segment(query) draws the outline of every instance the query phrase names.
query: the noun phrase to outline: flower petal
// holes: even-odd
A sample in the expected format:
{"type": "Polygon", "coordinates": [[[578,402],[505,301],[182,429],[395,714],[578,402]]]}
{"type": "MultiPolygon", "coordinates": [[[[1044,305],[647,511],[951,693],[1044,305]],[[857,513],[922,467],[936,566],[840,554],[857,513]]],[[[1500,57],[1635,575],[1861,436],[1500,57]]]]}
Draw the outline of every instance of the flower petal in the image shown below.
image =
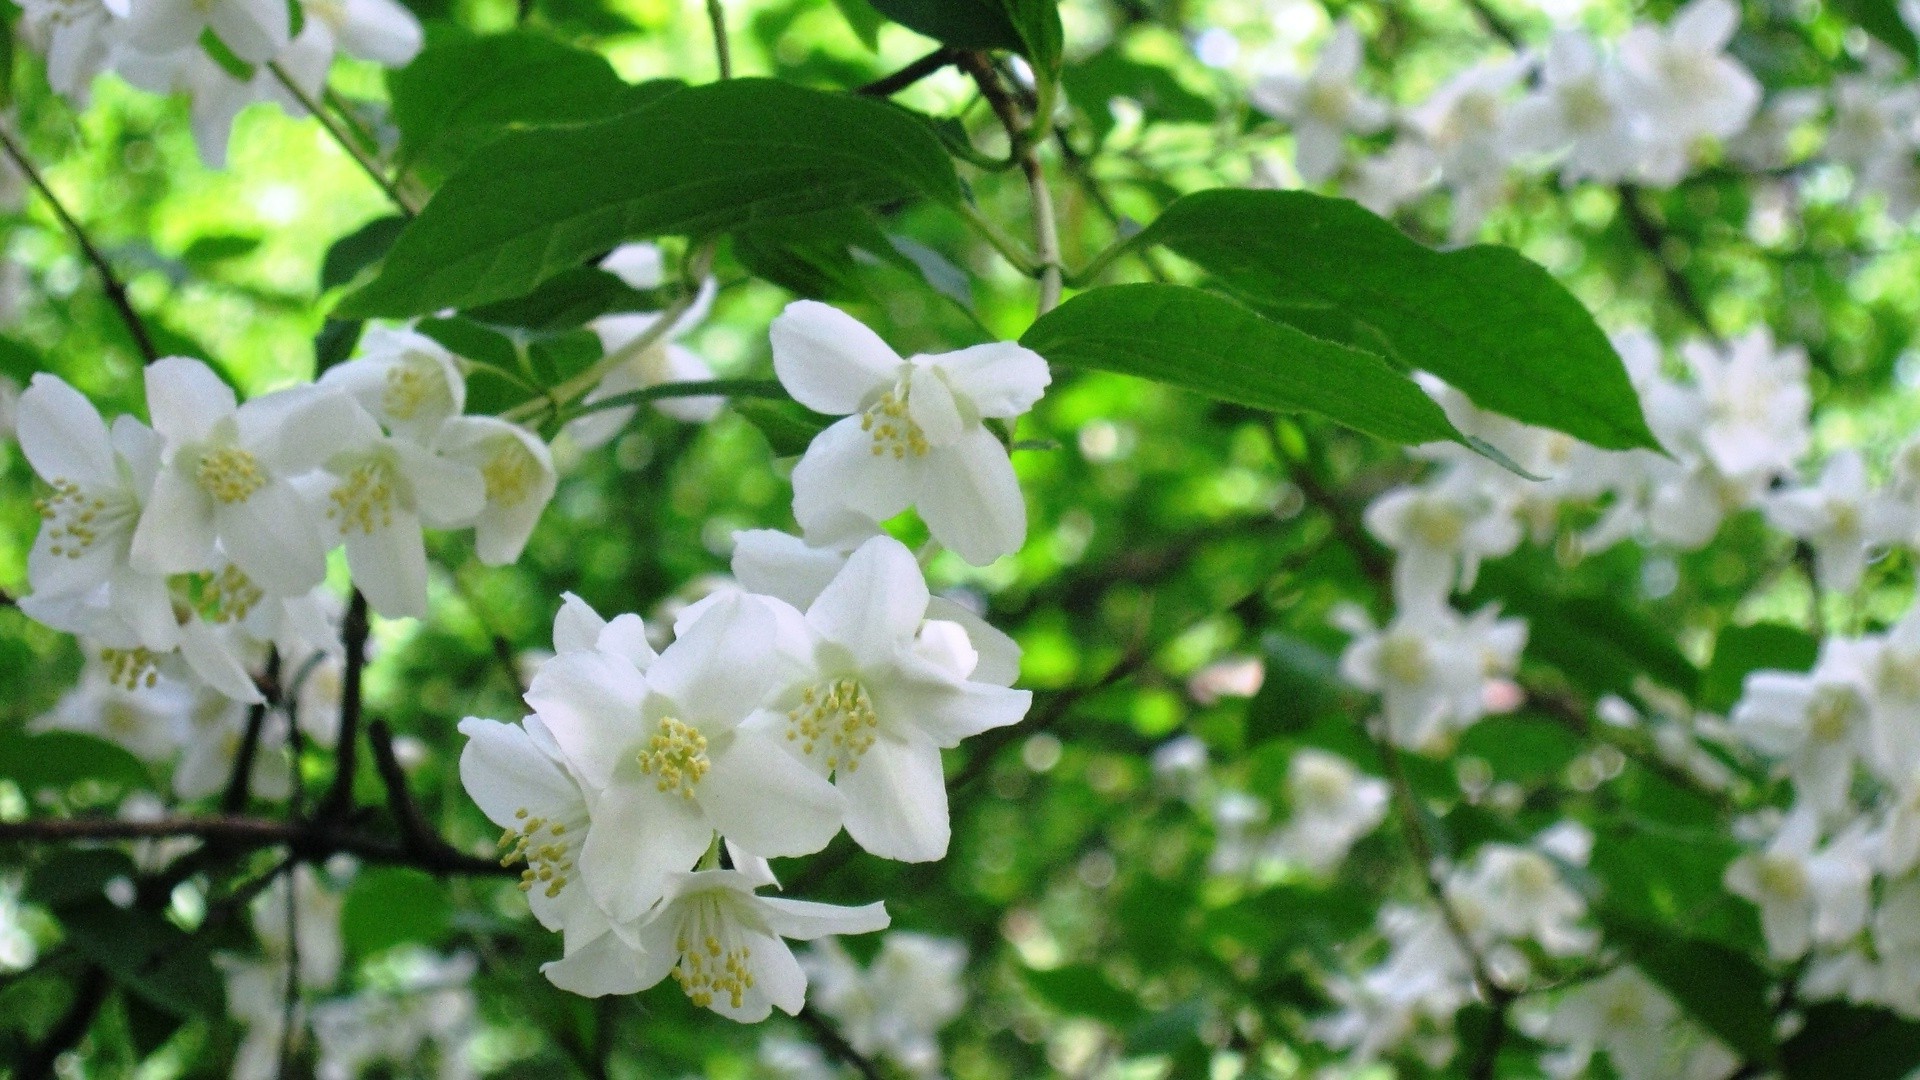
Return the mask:
{"type": "Polygon", "coordinates": [[[376,526],[370,533],[351,528],[343,535],[346,555],[354,582],[377,614],[389,619],[425,617],[427,610],[427,559],[419,521],[413,514],[396,508],[389,523],[376,526]]]}
{"type": "Polygon", "coordinates": [[[817,301],[803,300],[790,304],[770,327],[774,367],[779,380],[797,401],[816,411],[832,415],[846,415],[862,410],[870,397],[894,383],[904,360],[870,329],[851,316],[817,301]]]}
{"type": "Polygon", "coordinates": [[[758,897],[769,928],[784,938],[809,941],[824,937],[875,932],[886,929],[891,920],[882,901],[856,907],[835,905],[777,897],[758,897]]]}
{"type": "Polygon", "coordinates": [[[202,361],[171,356],[148,365],[144,373],[149,417],[154,428],[167,438],[172,446],[204,440],[218,421],[235,413],[238,401],[233,390],[202,361]]]}
{"type": "Polygon", "coordinates": [[[557,988],[588,998],[636,993],[647,985],[642,980],[643,955],[620,939],[618,935],[607,931],[558,960],[541,964],[540,971],[557,988]]]}
{"type": "Polygon", "coordinates": [[[695,796],[717,829],[744,849],[763,857],[788,857],[818,852],[839,832],[844,801],[834,787],[762,733],[743,731],[715,761],[695,796]]]}
{"type": "Polygon", "coordinates": [[[779,624],[772,607],[778,601],[741,592],[719,594],[648,669],[649,687],[674,705],[680,719],[709,733],[734,728],[775,690],[798,676],[780,648],[779,624]]]}
{"type": "Polygon", "coordinates": [[[641,702],[647,686],[638,672],[626,661],[592,650],[560,654],[540,668],[525,698],[571,763],[591,788],[603,788],[611,782],[613,773],[640,736],[641,702]]]}
{"type": "Polygon", "coordinates": [[[289,597],[305,594],[325,578],[329,530],[322,527],[320,519],[289,483],[273,478],[241,502],[216,505],[214,516],[222,547],[237,566],[271,595],[289,597]]]}
{"type": "Polygon", "coordinates": [[[215,528],[211,500],[195,481],[181,469],[171,468],[160,473],[134,533],[130,557],[136,567],[160,574],[183,573],[211,569],[214,561],[215,528]]]}
{"type": "Polygon", "coordinates": [[[15,433],[22,451],[37,474],[50,483],[69,481],[85,489],[117,486],[117,477],[107,426],[92,402],[59,377],[38,372],[16,402],[15,433]]]}
{"type": "MultiPolygon", "coordinates": [[[[1006,448],[984,427],[973,427],[951,447],[936,447],[926,456],[926,472],[918,493],[917,508],[934,538],[975,566],[984,566],[1019,549],[1025,541],[1027,524],[1025,503],[1006,448]]],[[[799,473],[795,475],[797,493],[799,473]]]]}
{"type": "Polygon", "coordinates": [[[846,650],[857,668],[863,669],[885,664],[911,640],[924,617],[930,596],[919,565],[905,545],[889,536],[877,536],[861,545],[808,609],[806,616],[808,628],[825,640],[846,650]]]}
{"type": "Polygon", "coordinates": [[[615,786],[606,790],[593,807],[593,821],[581,850],[578,867],[584,882],[611,920],[618,923],[638,918],[663,895],[671,874],[688,870],[711,844],[713,830],[699,807],[675,794],[662,793],[649,784],[615,786]]]}
{"type": "Polygon", "coordinates": [[[868,522],[885,521],[912,505],[926,458],[912,456],[896,458],[889,454],[876,454],[872,436],[862,428],[858,417],[846,417],[816,436],[792,474],[794,515],[808,536],[825,536],[845,529],[848,513],[868,522]]]}
{"type": "Polygon", "coordinates": [[[947,799],[939,750],[924,736],[910,731],[904,739],[882,734],[860,759],[856,768],[840,770],[836,783],[846,798],[846,825],[849,835],[866,850],[881,857],[910,862],[937,861],[945,856],[950,837],[947,799]]]}
{"type": "Polygon", "coordinates": [[[955,395],[967,401],[982,417],[1009,418],[1025,414],[1042,396],[1052,380],[1046,359],[1012,341],[985,344],[927,358],[927,362],[943,371],[955,395]]]}

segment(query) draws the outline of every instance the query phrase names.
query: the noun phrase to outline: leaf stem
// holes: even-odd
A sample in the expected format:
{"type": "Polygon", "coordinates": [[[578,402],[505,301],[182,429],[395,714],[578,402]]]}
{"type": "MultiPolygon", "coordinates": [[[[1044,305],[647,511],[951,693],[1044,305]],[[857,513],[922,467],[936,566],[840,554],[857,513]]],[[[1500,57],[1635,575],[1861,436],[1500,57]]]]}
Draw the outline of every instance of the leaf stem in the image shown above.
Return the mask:
{"type": "Polygon", "coordinates": [[[590,403],[585,403],[568,410],[568,420],[602,411],[647,403],[663,399],[711,396],[738,398],[786,399],[788,395],[783,385],[776,380],[760,379],[713,379],[664,383],[624,393],[590,403]]]}
{"type": "Polygon", "coordinates": [[[11,133],[0,127],[0,148],[48,204],[100,277],[108,299],[127,329],[144,361],[150,364],[160,358],[148,328],[132,305],[125,285],[116,274],[104,255],[54,192],[11,133]]]}
{"type": "Polygon", "coordinates": [[[1040,263],[1023,249],[1020,244],[983,215],[973,203],[963,202],[959,206],[959,212],[965,221],[1004,258],[1024,276],[1038,277],[1041,269],[1040,263]]]}
{"type": "Polygon", "coordinates": [[[719,75],[720,80],[727,80],[732,78],[733,69],[724,9],[720,0],[706,0],[706,10],[712,29],[719,75]]]}
{"type": "Polygon", "coordinates": [[[313,98],[298,86],[296,82],[277,61],[268,61],[266,66],[286,91],[308,111],[339,146],[348,153],[366,174],[387,196],[392,203],[409,219],[417,216],[418,210],[381,168],[352,137],[339,126],[313,98]]]}
{"type": "Polygon", "coordinates": [[[951,47],[942,46],[895,72],[853,90],[856,95],[885,98],[891,96],[917,83],[930,75],[955,62],[958,55],[951,47]]]}

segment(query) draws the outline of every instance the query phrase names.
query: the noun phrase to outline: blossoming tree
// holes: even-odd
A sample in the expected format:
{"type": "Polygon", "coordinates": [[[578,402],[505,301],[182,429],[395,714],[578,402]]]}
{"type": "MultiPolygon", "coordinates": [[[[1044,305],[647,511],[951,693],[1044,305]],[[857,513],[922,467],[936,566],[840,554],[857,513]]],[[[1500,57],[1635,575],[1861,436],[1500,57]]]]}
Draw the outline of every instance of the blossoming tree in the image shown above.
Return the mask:
{"type": "Polygon", "coordinates": [[[0,1068],[5,1076],[400,1076],[1025,1077],[1902,1078],[1920,1068],[1920,495],[1913,223],[1920,204],[1920,9],[1911,4],[1448,0],[23,0],[2,4],[0,450],[0,1068]]]}

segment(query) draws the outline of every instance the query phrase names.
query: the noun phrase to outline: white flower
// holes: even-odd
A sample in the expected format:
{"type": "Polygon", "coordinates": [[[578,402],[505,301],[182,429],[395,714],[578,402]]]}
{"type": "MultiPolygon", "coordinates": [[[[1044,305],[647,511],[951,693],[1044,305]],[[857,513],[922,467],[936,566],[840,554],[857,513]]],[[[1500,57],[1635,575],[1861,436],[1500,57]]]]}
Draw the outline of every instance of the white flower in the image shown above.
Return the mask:
{"type": "Polygon", "coordinates": [[[357,58],[373,61],[390,68],[403,67],[417,55],[423,43],[422,29],[417,19],[395,0],[301,0],[307,25],[326,35],[325,52],[329,56],[336,50],[357,58]]]}
{"type": "Polygon", "coordinates": [[[756,895],[755,889],[776,883],[763,859],[742,858],[735,868],[673,873],[668,880],[665,894],[634,931],[643,990],[671,975],[694,1004],[748,1024],[765,1019],[774,1007],[796,1015],[805,1001],[807,977],[783,938],[808,941],[831,935],[873,932],[887,927],[889,919],[881,902],[853,908],[756,895]]]}
{"type": "Polygon", "coordinates": [[[766,1036],[761,1040],[756,1056],[756,1063],[761,1073],[769,1080],[839,1080],[841,1074],[820,1048],[810,1042],[775,1034],[766,1036]]]}
{"type": "Polygon", "coordinates": [[[928,591],[917,563],[904,544],[883,535],[863,543],[805,612],[813,656],[806,672],[771,701],[771,711],[756,716],[754,725],[778,734],[820,774],[829,775],[846,799],[845,826],[854,840],[873,854],[906,861],[929,861],[944,858],[950,834],[940,751],[978,733],[1017,722],[1030,706],[1031,693],[970,679],[978,658],[959,624],[927,620],[928,591]]]}
{"type": "Polygon", "coordinates": [[[1491,209],[1505,183],[1505,171],[1515,148],[1507,135],[1507,95],[1526,73],[1526,63],[1511,59],[1484,62],[1461,72],[1408,114],[1408,120],[1435,150],[1443,181],[1455,194],[1451,235],[1456,242],[1468,239],[1491,209]]]}
{"type": "Polygon", "coordinates": [[[370,1066],[387,1065],[389,1075],[435,1076],[440,1080],[471,1080],[477,1074],[469,1053],[477,1006],[470,982],[478,964],[466,953],[444,958],[416,947],[391,952],[368,976],[373,986],[354,995],[322,1002],[312,1010],[312,1025],[319,1052],[314,1074],[317,1080],[351,1080],[368,1074],[370,1066]],[[431,1043],[438,1071],[427,1072],[424,1052],[431,1043]]]}
{"type": "Polygon", "coordinates": [[[1387,735],[1398,745],[1413,749],[1430,749],[1440,744],[1450,732],[1464,729],[1485,715],[1484,693],[1489,679],[1511,674],[1526,640],[1527,624],[1517,619],[1499,619],[1495,608],[1485,608],[1469,621],[1442,604],[1427,603],[1401,609],[1384,629],[1375,629],[1363,616],[1346,621],[1344,628],[1357,635],[1340,657],[1341,675],[1358,688],[1381,695],[1387,735]]]}
{"type": "Polygon", "coordinates": [[[136,568],[170,574],[216,570],[215,543],[253,581],[273,595],[290,596],[306,593],[324,578],[327,545],[315,515],[288,480],[319,466],[336,449],[337,434],[354,406],[346,397],[303,388],[271,395],[237,406],[233,390],[200,361],[169,358],[146,367],[148,406],[156,429],[166,440],[162,467],[132,541],[131,556],[136,568]]]}
{"type": "Polygon", "coordinates": [[[888,1058],[916,1076],[936,1076],[941,1058],[937,1032],[961,1012],[967,1000],[962,980],[968,952],[959,942],[903,931],[887,933],[871,965],[863,970],[832,937],[822,940],[799,960],[811,983],[811,997],[819,1009],[839,1022],[840,1033],[861,1054],[888,1058]]]}
{"type": "MultiPolygon", "coordinates": [[[[171,781],[174,795],[185,800],[207,798],[226,789],[248,725],[248,709],[222,688],[196,687],[187,715],[189,729],[171,781]]],[[[265,715],[250,775],[250,791],[266,799],[284,799],[291,790],[291,762],[285,753],[287,725],[284,715],[270,711],[265,715]]]]}
{"type": "Polygon", "coordinates": [[[96,736],[117,744],[149,764],[168,760],[188,741],[192,692],[187,686],[174,679],[160,680],[154,671],[144,686],[131,690],[97,659],[91,659],[77,684],[60,698],[53,710],[30,723],[30,731],[72,731],[96,736]]]}
{"type": "Polygon", "coordinates": [[[1689,342],[1682,350],[1706,404],[1705,424],[1697,433],[1698,443],[1721,474],[1734,479],[1790,474],[1811,443],[1807,420],[1811,399],[1807,384],[1807,358],[1799,347],[1776,348],[1770,332],[1762,326],[1733,341],[1723,351],[1701,341],[1689,342]]]}
{"type": "Polygon", "coordinates": [[[1856,451],[1836,452],[1828,461],[1817,485],[1771,494],[1762,504],[1768,521],[1774,528],[1808,543],[1813,548],[1818,585],[1829,590],[1848,594],[1858,587],[1875,546],[1900,542],[1915,535],[1914,511],[1870,489],[1864,461],[1856,451]]]}
{"type": "Polygon", "coordinates": [[[596,649],[559,654],[539,671],[527,698],[587,790],[594,824],[576,860],[588,887],[616,922],[636,917],[659,895],[670,874],[687,869],[707,850],[716,830],[754,854],[785,856],[816,852],[840,829],[841,796],[765,730],[741,724],[778,688],[795,683],[800,670],[780,609],[797,624],[797,613],[770,599],[728,592],[717,596],[643,674],[630,660],[596,649]]]}
{"type": "Polygon", "coordinates": [[[390,618],[425,616],[427,608],[427,564],[422,527],[452,528],[474,520],[485,506],[486,485],[479,467],[444,456],[408,438],[383,435],[374,419],[363,409],[339,410],[340,440],[348,447],[328,457],[324,485],[329,538],[343,541],[353,579],[375,612],[390,618]]]}
{"type": "MultiPolygon", "coordinates": [[[[263,65],[249,79],[236,78],[196,43],[171,52],[148,53],[137,49],[121,49],[114,56],[114,71],[132,85],[156,94],[183,94],[191,100],[191,128],[202,164],[211,169],[225,168],[233,124],[240,113],[255,102],[273,102],[291,117],[304,115],[305,110],[263,65]]],[[[305,77],[312,63],[305,56],[280,54],[284,66],[299,81],[313,81],[305,77]]]]}
{"type": "Polygon", "coordinates": [[[1763,931],[1772,957],[1783,962],[1803,957],[1814,943],[1843,943],[1865,928],[1869,916],[1872,869],[1865,856],[1862,836],[1851,832],[1833,840],[1825,849],[1818,849],[1819,828],[1816,817],[1805,809],[1790,814],[1765,849],[1741,856],[1728,867],[1724,880],[1728,891],[1759,905],[1763,931]]]}
{"type": "Polygon", "coordinates": [[[333,889],[311,865],[297,864],[288,873],[279,875],[250,903],[252,926],[268,959],[283,966],[296,957],[300,984],[311,991],[331,988],[338,979],[344,955],[341,921],[345,895],[333,889]],[[292,880],[294,941],[288,940],[288,879],[292,880]]]}
{"type": "Polygon", "coordinates": [[[32,966],[38,954],[38,947],[35,940],[22,924],[19,882],[12,877],[0,878],[0,972],[20,971],[32,966]]]}
{"type": "Polygon", "coordinates": [[[1564,992],[1529,1035],[1562,1048],[1543,1060],[1548,1075],[1559,1078],[1586,1076],[1594,1053],[1604,1053],[1620,1080],[1669,1080],[1680,1076],[1695,1080],[1719,1080],[1738,1066],[1726,1048],[1688,1023],[1673,1000],[1636,968],[1626,964],[1564,992]]]}
{"type": "Polygon", "coordinates": [[[1363,60],[1363,43],[1356,27],[1342,19],[1321,52],[1314,70],[1310,75],[1272,74],[1255,83],[1248,95],[1256,108],[1292,126],[1296,153],[1295,167],[1304,183],[1317,186],[1337,173],[1345,155],[1345,138],[1350,134],[1372,134],[1385,128],[1390,113],[1387,104],[1360,92],[1357,83],[1363,60]]]}
{"type": "Polygon", "coordinates": [[[1286,788],[1292,813],[1272,844],[1274,854],[1323,873],[1337,867],[1357,840],[1373,830],[1385,819],[1390,791],[1386,781],[1362,775],[1349,761],[1338,755],[1310,748],[1297,751],[1288,765],[1286,788]]]}
{"type": "Polygon", "coordinates": [[[483,564],[509,565],[517,561],[557,487],[557,476],[549,447],[535,435],[516,424],[488,416],[457,416],[447,421],[438,435],[435,448],[444,458],[478,468],[484,484],[484,503],[473,520],[477,553],[483,564]]]}
{"type": "Polygon", "coordinates": [[[1344,185],[1342,192],[1379,216],[1390,217],[1402,207],[1430,191],[1439,180],[1439,164],[1434,151],[1418,138],[1401,138],[1380,153],[1358,161],[1344,185]]]}
{"type": "Polygon", "coordinates": [[[289,10],[283,0],[136,0],[128,14],[126,30],[127,41],[142,52],[165,55],[197,46],[200,35],[209,28],[239,58],[250,63],[268,62],[291,38],[289,10]]]}
{"type": "MultiPolygon", "coordinates": [[[[621,358],[582,401],[589,405],[638,390],[668,383],[712,380],[715,376],[708,362],[678,342],[700,326],[708,317],[718,285],[708,278],[692,306],[676,320],[664,338],[637,352],[634,347],[659,324],[662,313],[626,313],[601,316],[590,324],[606,356],[621,358]]],[[[632,421],[638,410],[634,405],[606,409],[571,421],[564,430],[583,450],[603,445],[632,421]]],[[[726,403],[723,397],[707,396],[660,399],[652,406],[672,418],[690,423],[702,423],[712,420],[726,403]]]]}
{"type": "Polygon", "coordinates": [[[660,287],[665,281],[663,254],[656,245],[649,243],[626,243],[615,248],[598,263],[599,268],[613,274],[631,288],[638,290],[648,290],[660,287]]]}
{"type": "Polygon", "coordinates": [[[358,357],[325,371],[318,385],[349,394],[390,433],[429,444],[449,419],[462,414],[467,387],[457,358],[437,341],[411,329],[369,327],[361,339],[358,357]]]}
{"type": "MultiPolygon", "coordinates": [[[[224,977],[228,1015],[246,1028],[229,1074],[232,1080],[275,1080],[280,1074],[280,1057],[287,1020],[285,1008],[287,975],[283,964],[222,953],[213,957],[224,977]]],[[[293,1045],[299,1046],[306,1022],[305,1001],[295,1000],[293,1045]]]]}
{"type": "Polygon", "coordinates": [[[1543,57],[1539,87],[1514,106],[1508,118],[1508,133],[1522,152],[1564,153],[1559,175],[1566,184],[1587,179],[1615,183],[1632,175],[1643,151],[1633,123],[1635,112],[1625,103],[1617,71],[1605,62],[1592,39],[1578,30],[1564,29],[1556,32],[1543,57]]]}
{"type": "MultiPolygon", "coordinates": [[[[122,605],[143,604],[150,615],[165,587],[154,575],[132,569],[130,553],[139,518],[160,466],[161,443],[153,431],[131,417],[118,417],[110,430],[90,401],[55,375],[36,374],[18,402],[17,429],[20,446],[31,467],[53,489],[36,503],[43,523],[28,557],[28,577],[36,596],[70,596],[91,591],[103,584],[123,596],[122,605]]],[[[149,620],[144,628],[154,633],[160,619],[149,620]]]]}
{"type": "Polygon", "coordinates": [[[1598,932],[1578,924],[1586,916],[1587,903],[1564,879],[1559,864],[1584,866],[1591,849],[1592,835],[1576,823],[1563,822],[1541,834],[1532,847],[1490,842],[1477,850],[1471,863],[1449,879],[1446,891],[1457,907],[1473,911],[1475,930],[1497,940],[1531,940],[1552,956],[1589,954],[1598,944],[1598,932]]]}
{"type": "Polygon", "coordinates": [[[22,0],[23,30],[46,54],[48,83],[55,91],[84,106],[91,81],[108,66],[130,8],[130,0],[22,0]]]}
{"type": "Polygon", "coordinates": [[[1730,138],[1747,125],[1760,101],[1760,85],[1742,65],[1723,52],[1739,25],[1740,11],[1730,0],[1694,0],[1677,12],[1664,31],[1647,24],[1636,25],[1620,41],[1620,63],[1630,92],[1647,117],[1649,129],[1660,142],[1670,145],[1683,161],[1693,142],[1702,137],[1730,138]]]}
{"type": "Polygon", "coordinates": [[[1394,576],[1396,597],[1403,605],[1472,588],[1481,560],[1509,555],[1521,540],[1521,530],[1510,509],[1489,493],[1473,470],[1449,470],[1438,481],[1424,487],[1403,487],[1385,493],[1368,507],[1363,518],[1368,531],[1396,553],[1394,576]]]}
{"type": "MultiPolygon", "coordinates": [[[[735,533],[731,567],[734,576],[747,590],[774,597],[802,610],[811,605],[846,564],[854,549],[877,533],[857,532],[844,544],[813,547],[806,539],[774,530],[744,530],[735,533]]],[[[947,597],[935,595],[928,598],[926,618],[961,625],[977,657],[971,679],[1008,687],[1018,678],[1022,649],[1011,637],[988,623],[970,607],[947,597]]]]}
{"type": "Polygon", "coordinates": [[[1759,751],[1783,760],[1799,799],[1830,819],[1842,814],[1848,806],[1855,761],[1865,759],[1871,750],[1871,705],[1866,688],[1849,672],[1836,671],[1830,661],[1808,675],[1769,671],[1756,672],[1747,677],[1744,692],[1729,717],[1735,733],[1759,751]]]}
{"type": "Polygon", "coordinates": [[[831,541],[831,524],[851,514],[877,523],[915,506],[936,540],[977,566],[1019,549],[1026,534],[1026,508],[1006,448],[983,420],[1016,418],[1031,408],[1051,381],[1045,360],[1008,341],[904,360],[868,328],[838,310],[816,302],[802,301],[790,305],[771,327],[775,372],[797,401],[819,412],[847,417],[817,436],[793,474],[795,515],[807,533],[831,541]]]}

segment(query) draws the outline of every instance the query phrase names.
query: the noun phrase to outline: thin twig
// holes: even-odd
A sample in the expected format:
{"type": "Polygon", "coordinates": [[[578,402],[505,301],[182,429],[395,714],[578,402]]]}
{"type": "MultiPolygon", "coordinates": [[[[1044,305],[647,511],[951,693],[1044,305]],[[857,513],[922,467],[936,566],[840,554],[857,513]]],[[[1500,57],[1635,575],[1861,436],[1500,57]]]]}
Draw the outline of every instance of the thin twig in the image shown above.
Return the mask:
{"type": "Polygon", "coordinates": [[[278,1076],[284,1080],[290,1073],[293,1058],[299,997],[298,893],[297,870],[290,862],[286,867],[286,897],[284,907],[284,927],[286,954],[286,973],[282,1004],[282,1029],[279,1047],[278,1076]]]}
{"type": "Polygon", "coordinates": [[[1639,190],[1632,184],[1622,184],[1617,187],[1621,210],[1633,235],[1642,248],[1653,258],[1674,301],[1684,314],[1711,338],[1719,339],[1710,318],[1692,284],[1668,256],[1665,249],[1666,237],[1664,227],[1650,215],[1640,199],[1639,190]]]}
{"type": "Polygon", "coordinates": [[[367,600],[359,590],[355,588],[346,613],[342,633],[345,655],[340,719],[335,744],[335,773],[330,787],[318,807],[316,817],[322,820],[343,818],[352,805],[354,772],[357,764],[358,728],[363,709],[363,678],[369,629],[367,600]]]}
{"type": "Polygon", "coordinates": [[[954,63],[958,56],[956,51],[943,45],[897,71],[858,88],[853,92],[858,95],[885,98],[900,92],[945,67],[954,63]]]}
{"type": "Polygon", "coordinates": [[[1060,241],[1051,192],[1035,146],[1052,132],[1052,116],[1042,114],[1049,94],[1040,94],[1041,104],[1030,119],[1022,119],[1018,106],[984,52],[967,52],[958,59],[963,69],[972,77],[1007,132],[1012,155],[1018,160],[1028,185],[1040,287],[1036,314],[1044,315],[1058,306],[1061,298],[1064,271],[1060,251],[1060,241]]]}
{"type": "Polygon", "coordinates": [[[803,1007],[796,1017],[803,1026],[807,1027],[814,1038],[824,1049],[860,1074],[863,1080],[885,1080],[885,1076],[874,1061],[854,1048],[829,1021],[809,1005],[803,1007]]]}
{"type": "Polygon", "coordinates": [[[317,102],[300,87],[278,62],[269,60],[266,66],[289,94],[310,113],[336,143],[353,158],[363,171],[387,196],[392,203],[408,218],[416,216],[418,210],[381,168],[347,133],[343,131],[317,102]]]}
{"type": "Polygon", "coordinates": [[[132,305],[126,287],[84,229],[68,210],[10,133],[0,127],[0,148],[46,201],[99,275],[109,302],[115,309],[146,364],[161,358],[149,331],[141,317],[132,305]]]}
{"type": "Polygon", "coordinates": [[[716,58],[720,80],[726,80],[732,77],[732,62],[724,9],[720,0],[706,0],[706,9],[713,33],[716,58]]]}
{"type": "Polygon", "coordinates": [[[375,764],[386,791],[389,810],[395,821],[400,834],[402,850],[440,862],[465,858],[463,854],[450,846],[425,818],[412,796],[405,773],[393,751],[391,730],[383,720],[375,720],[369,725],[368,737],[375,764]]]}
{"type": "MultiPolygon", "coordinates": [[[[249,797],[251,777],[266,716],[273,705],[276,693],[264,693],[262,700],[249,706],[246,725],[220,805],[223,813],[234,814],[245,809],[249,797]]],[[[270,689],[277,690],[280,660],[277,649],[269,649],[264,680],[270,689]]]]}

